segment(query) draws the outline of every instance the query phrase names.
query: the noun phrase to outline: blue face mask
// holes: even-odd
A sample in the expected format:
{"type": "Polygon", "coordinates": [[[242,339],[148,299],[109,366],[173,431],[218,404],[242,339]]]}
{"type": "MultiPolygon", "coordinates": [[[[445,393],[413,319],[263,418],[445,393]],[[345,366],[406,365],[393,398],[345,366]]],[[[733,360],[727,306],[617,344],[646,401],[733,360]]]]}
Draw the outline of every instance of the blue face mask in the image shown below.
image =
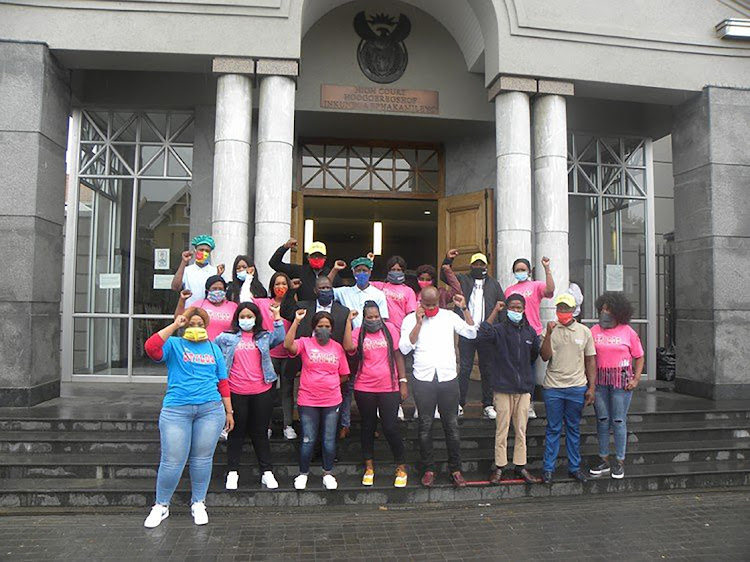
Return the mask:
{"type": "Polygon", "coordinates": [[[522,282],[527,281],[529,276],[527,271],[519,271],[514,273],[514,275],[517,281],[522,282]]]}
{"type": "Polygon", "coordinates": [[[356,282],[357,287],[361,289],[366,287],[369,282],[370,276],[370,272],[360,272],[358,273],[354,273],[354,277],[356,282]]]}
{"type": "Polygon", "coordinates": [[[328,288],[324,289],[320,289],[318,292],[318,296],[317,300],[320,305],[325,307],[329,306],[332,302],[334,298],[334,294],[333,289],[328,288]]]}
{"type": "Polygon", "coordinates": [[[507,317],[512,323],[516,324],[520,323],[523,317],[523,313],[511,310],[507,310],[507,317]]]}
{"type": "Polygon", "coordinates": [[[242,271],[236,273],[236,276],[239,281],[245,281],[247,277],[247,272],[246,270],[242,270],[242,271]]]}
{"type": "Polygon", "coordinates": [[[253,318],[239,318],[238,322],[240,329],[244,331],[251,331],[255,325],[256,320],[253,316],[253,318]]]}

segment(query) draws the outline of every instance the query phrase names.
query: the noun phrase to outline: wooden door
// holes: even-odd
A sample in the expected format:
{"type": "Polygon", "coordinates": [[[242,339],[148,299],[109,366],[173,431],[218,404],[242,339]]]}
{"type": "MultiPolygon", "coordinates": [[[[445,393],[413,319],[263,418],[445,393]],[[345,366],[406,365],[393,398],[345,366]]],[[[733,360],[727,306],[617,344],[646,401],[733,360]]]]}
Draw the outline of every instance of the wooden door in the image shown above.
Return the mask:
{"type": "Polygon", "coordinates": [[[492,190],[484,190],[470,193],[441,198],[438,202],[438,255],[441,262],[448,249],[454,248],[459,251],[459,255],[454,262],[453,269],[457,272],[464,272],[469,270],[469,259],[473,253],[482,252],[487,256],[490,262],[489,271],[494,272],[493,250],[494,246],[494,215],[493,194],[492,190]]]}
{"type": "Polygon", "coordinates": [[[298,241],[298,245],[290,250],[290,263],[299,264],[303,264],[304,247],[304,202],[302,193],[295,190],[292,194],[291,223],[290,228],[290,236],[298,241]]]}

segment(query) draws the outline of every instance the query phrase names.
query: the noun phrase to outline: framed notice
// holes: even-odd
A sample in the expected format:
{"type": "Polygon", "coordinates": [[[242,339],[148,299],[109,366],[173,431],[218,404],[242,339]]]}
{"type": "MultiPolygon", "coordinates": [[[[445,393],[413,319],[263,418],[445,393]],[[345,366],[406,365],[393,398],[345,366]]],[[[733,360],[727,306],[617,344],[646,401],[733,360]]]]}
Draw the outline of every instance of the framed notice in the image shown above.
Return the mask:
{"type": "Polygon", "coordinates": [[[170,270],[170,248],[155,248],[154,251],[154,270],[170,270]]]}
{"type": "Polygon", "coordinates": [[[606,290],[609,291],[622,292],[624,289],[624,270],[622,265],[614,264],[606,264],[606,290]]]}
{"type": "Polygon", "coordinates": [[[168,274],[155,274],[153,277],[153,289],[158,290],[171,290],[171,283],[174,275],[168,274]]]}
{"type": "Polygon", "coordinates": [[[121,273],[100,273],[99,276],[99,289],[121,289],[121,273]]]}

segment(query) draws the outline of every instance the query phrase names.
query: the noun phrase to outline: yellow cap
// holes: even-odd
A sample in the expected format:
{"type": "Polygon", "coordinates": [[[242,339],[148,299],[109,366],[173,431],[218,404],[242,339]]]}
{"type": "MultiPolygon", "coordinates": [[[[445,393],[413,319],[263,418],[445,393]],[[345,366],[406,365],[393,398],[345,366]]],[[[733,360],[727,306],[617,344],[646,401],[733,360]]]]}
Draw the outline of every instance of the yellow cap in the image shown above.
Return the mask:
{"type": "Polygon", "coordinates": [[[488,259],[483,253],[479,252],[472,255],[469,262],[471,264],[475,262],[476,261],[481,261],[485,263],[485,265],[488,264],[488,259]]]}
{"type": "Polygon", "coordinates": [[[311,243],[307,251],[308,254],[319,253],[323,255],[327,255],[327,250],[325,244],[318,241],[316,241],[311,243]]]}
{"type": "Polygon", "coordinates": [[[574,298],[571,294],[567,293],[560,293],[554,300],[555,307],[556,306],[561,303],[565,304],[572,308],[576,308],[576,302],[574,298]]]}

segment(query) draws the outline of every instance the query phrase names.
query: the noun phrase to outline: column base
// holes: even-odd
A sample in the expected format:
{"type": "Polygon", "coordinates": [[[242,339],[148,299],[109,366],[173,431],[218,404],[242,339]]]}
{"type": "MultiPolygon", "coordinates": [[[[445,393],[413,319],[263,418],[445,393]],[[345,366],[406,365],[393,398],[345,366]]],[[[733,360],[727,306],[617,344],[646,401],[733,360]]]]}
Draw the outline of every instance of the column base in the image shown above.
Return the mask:
{"type": "Polygon", "coordinates": [[[56,398],[60,396],[60,381],[56,380],[41,384],[31,388],[0,388],[0,407],[29,407],[56,398]]]}
{"type": "Polygon", "coordinates": [[[679,393],[715,400],[750,399],[750,383],[746,384],[739,383],[731,384],[717,384],[677,377],[675,379],[675,391],[679,393]]]}

